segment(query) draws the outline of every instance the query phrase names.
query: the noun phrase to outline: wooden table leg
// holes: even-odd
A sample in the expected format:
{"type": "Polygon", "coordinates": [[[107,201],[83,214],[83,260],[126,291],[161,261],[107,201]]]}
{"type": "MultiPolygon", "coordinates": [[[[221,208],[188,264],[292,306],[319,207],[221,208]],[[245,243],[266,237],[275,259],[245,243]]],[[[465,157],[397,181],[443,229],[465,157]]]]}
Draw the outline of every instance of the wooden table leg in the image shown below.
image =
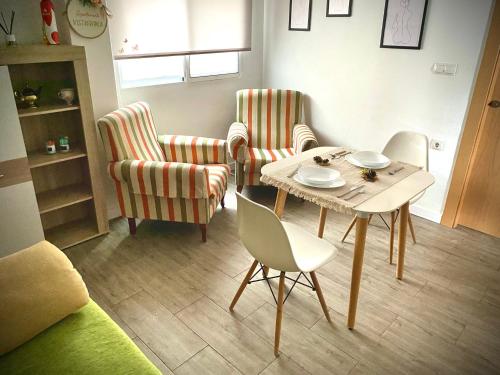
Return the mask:
{"type": "Polygon", "coordinates": [[[321,207],[320,214],[319,224],[318,231],[318,236],[319,238],[323,238],[324,229],[326,221],[327,213],[328,213],[328,209],[324,207],[321,207]]]}
{"type": "Polygon", "coordinates": [[[348,328],[353,329],[355,324],[356,312],[361,278],[366,237],[368,222],[368,214],[364,213],[358,213],[356,223],[356,231],[354,251],[352,271],[351,282],[348,316],[348,328]]]}
{"type": "Polygon", "coordinates": [[[288,192],[282,189],[278,189],[278,191],[275,203],[274,211],[277,216],[281,219],[282,216],[284,211],[284,208],[288,192]]]}
{"type": "Polygon", "coordinates": [[[396,216],[395,211],[392,211],[391,214],[390,234],[390,250],[389,263],[392,264],[393,260],[394,244],[395,226],[396,220],[396,216]]]}
{"type": "Polygon", "coordinates": [[[408,225],[409,206],[409,202],[405,203],[400,209],[400,217],[398,239],[398,250],[397,273],[397,279],[401,280],[403,276],[404,264],[404,259],[406,247],[406,237],[408,225]]]}

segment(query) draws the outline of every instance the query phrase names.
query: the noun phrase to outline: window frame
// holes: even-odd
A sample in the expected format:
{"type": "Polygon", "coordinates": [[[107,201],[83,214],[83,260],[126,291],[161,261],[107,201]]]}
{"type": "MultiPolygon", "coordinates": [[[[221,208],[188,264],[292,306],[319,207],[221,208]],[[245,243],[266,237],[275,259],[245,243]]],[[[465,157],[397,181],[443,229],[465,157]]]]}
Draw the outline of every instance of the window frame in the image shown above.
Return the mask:
{"type": "Polygon", "coordinates": [[[196,77],[191,77],[190,70],[190,55],[183,55],[183,77],[182,81],[166,82],[159,80],[145,80],[137,81],[137,85],[123,85],[122,72],[120,67],[119,60],[114,60],[115,70],[118,80],[119,88],[125,90],[137,88],[150,87],[168,85],[177,85],[189,83],[194,83],[230,79],[234,79],[241,78],[242,74],[242,59],[241,52],[236,51],[238,58],[238,73],[229,73],[196,77]]]}

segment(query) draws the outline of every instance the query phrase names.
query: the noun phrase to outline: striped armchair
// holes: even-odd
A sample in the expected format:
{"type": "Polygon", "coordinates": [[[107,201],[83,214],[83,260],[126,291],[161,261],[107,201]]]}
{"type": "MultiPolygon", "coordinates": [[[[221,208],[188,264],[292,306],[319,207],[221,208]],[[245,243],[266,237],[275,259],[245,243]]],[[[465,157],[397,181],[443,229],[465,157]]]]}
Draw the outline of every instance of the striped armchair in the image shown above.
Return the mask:
{"type": "Polygon", "coordinates": [[[303,114],[303,95],[300,91],[273,89],[246,89],[236,92],[237,104],[237,119],[230,127],[228,135],[228,144],[230,156],[236,161],[236,183],[238,192],[241,192],[244,185],[260,185],[261,167],[268,163],[285,158],[318,146],[318,142],[310,128],[306,125],[301,123],[303,114]]]}
{"type": "Polygon", "coordinates": [[[197,137],[168,135],[158,136],[148,104],[143,102],[137,102],[108,114],[97,121],[109,163],[108,172],[114,182],[122,216],[128,218],[130,233],[135,235],[136,227],[135,218],[195,223],[200,225],[203,241],[206,241],[207,226],[220,202],[224,208],[224,197],[227,187],[229,168],[227,164],[227,148],[225,140],[197,137]]]}

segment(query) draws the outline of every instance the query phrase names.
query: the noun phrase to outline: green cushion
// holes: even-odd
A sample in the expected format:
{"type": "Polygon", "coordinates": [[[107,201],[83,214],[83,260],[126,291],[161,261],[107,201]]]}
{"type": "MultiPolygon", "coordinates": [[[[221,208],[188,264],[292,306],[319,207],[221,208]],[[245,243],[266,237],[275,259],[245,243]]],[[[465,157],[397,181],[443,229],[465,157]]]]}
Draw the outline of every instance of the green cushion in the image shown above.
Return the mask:
{"type": "Polygon", "coordinates": [[[12,375],[23,374],[37,375],[45,374],[49,375],[60,374],[115,374],[119,375],[126,374],[160,374],[159,370],[146,358],[138,348],[95,302],[91,300],[87,305],[49,328],[18,348],[0,357],[0,374],[8,374],[12,375]]]}

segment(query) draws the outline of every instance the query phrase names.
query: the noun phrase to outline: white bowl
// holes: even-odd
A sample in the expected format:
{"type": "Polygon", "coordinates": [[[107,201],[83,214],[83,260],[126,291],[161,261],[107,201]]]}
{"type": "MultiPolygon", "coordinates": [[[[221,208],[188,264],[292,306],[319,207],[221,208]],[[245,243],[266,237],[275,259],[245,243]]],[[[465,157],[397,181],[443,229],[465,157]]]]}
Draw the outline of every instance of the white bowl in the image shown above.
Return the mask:
{"type": "Polygon", "coordinates": [[[298,174],[303,181],[312,183],[316,185],[325,184],[329,184],[340,176],[340,172],[334,169],[322,167],[304,166],[298,169],[298,174]]]}
{"type": "Polygon", "coordinates": [[[360,151],[354,153],[351,157],[358,162],[363,165],[369,167],[380,167],[386,164],[390,161],[386,156],[380,153],[372,151],[360,151]]]}

